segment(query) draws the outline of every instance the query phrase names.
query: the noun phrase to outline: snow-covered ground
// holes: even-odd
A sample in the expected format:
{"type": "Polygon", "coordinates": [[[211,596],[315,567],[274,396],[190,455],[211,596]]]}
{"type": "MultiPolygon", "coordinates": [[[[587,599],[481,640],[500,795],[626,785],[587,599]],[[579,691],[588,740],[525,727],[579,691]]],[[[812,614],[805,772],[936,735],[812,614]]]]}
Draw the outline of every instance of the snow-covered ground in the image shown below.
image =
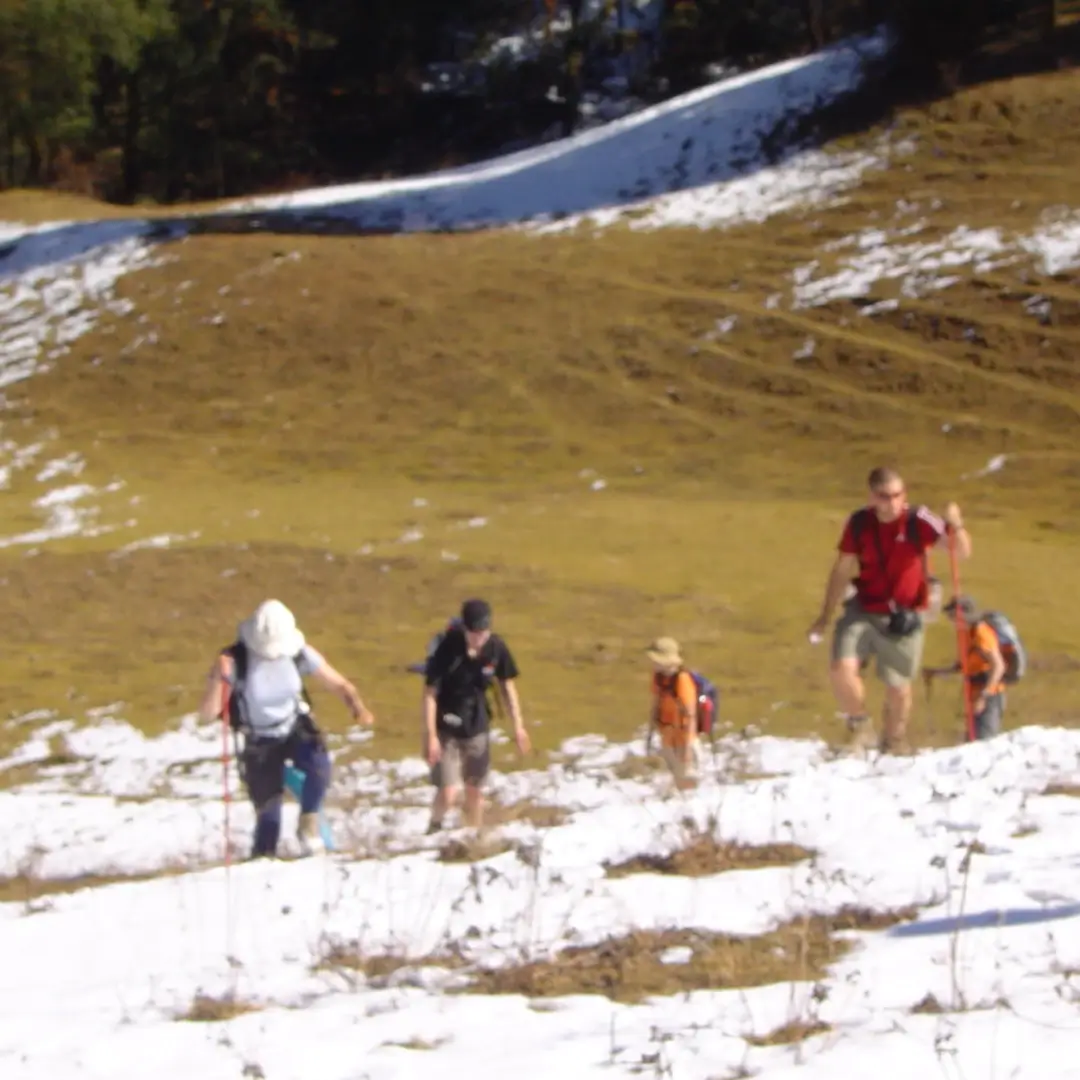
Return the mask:
{"type": "MultiPolygon", "coordinates": [[[[810,307],[835,300],[870,297],[884,289],[913,299],[955,285],[965,273],[986,274],[1020,262],[1033,263],[1042,274],[1059,274],[1080,266],[1080,216],[1074,211],[1047,212],[1041,224],[1028,234],[1010,235],[1001,228],[971,229],[963,226],[943,236],[934,235],[927,219],[918,217],[920,208],[915,204],[898,205],[895,216],[902,221],[916,215],[916,222],[866,229],[823,246],[822,257],[831,261],[824,269],[819,259],[797,268],[792,274],[794,307],[810,307]]],[[[891,296],[863,310],[870,313],[899,305],[899,297],[891,296]]],[[[1034,315],[1045,316],[1049,311],[1035,304],[1034,315]]]]}
{"type": "MultiPolygon", "coordinates": [[[[156,1075],[344,1080],[478,1075],[665,1075],[693,1080],[735,1075],[787,1076],[1075,1076],[1070,1050],[1080,1033],[1080,896],[1075,838],[1080,800],[1046,789],[1080,782],[1080,732],[1026,728],[985,744],[867,762],[832,758],[820,742],[726,736],[698,792],[678,796],[659,775],[625,768],[644,748],[585,737],[570,742],[549,766],[493,777],[498,802],[563,807],[564,823],[546,827],[519,820],[497,827],[510,849],[473,864],[439,860],[444,837],[425,837],[427,788],[419,760],[342,767],[328,811],[344,850],[332,858],[220,866],[224,831],[219,731],[186,721],[169,735],[147,740],[111,714],[98,727],[76,731],[50,717],[27,717],[28,743],[7,765],[53,756],[40,777],[0,796],[0,873],[54,876],[173,870],[170,876],[0,905],[0,1075],[13,1080],[144,1077],[151,1054],[156,1075]],[[499,969],[628,933],[675,928],[754,936],[795,917],[853,907],[898,911],[912,905],[919,913],[886,930],[863,932],[821,980],[799,979],[753,988],[703,989],[628,1006],[586,993],[551,999],[457,993],[475,968],[499,969]],[[647,873],[608,878],[603,866],[643,854],[670,854],[704,833],[745,844],[796,843],[816,852],[809,861],[695,878],[647,873]],[[251,1013],[213,1024],[180,1020],[197,996],[234,997],[256,1007],[251,1013]],[[381,978],[318,963],[334,949],[394,960],[381,978]],[[793,1020],[829,1026],[797,1047],[750,1044],[793,1020]],[[444,970],[434,958],[453,948],[466,966],[444,970]],[[940,1013],[912,1010],[932,998],[940,1013]]],[[[233,839],[245,844],[251,816],[240,802],[232,806],[233,839]]],[[[689,963],[693,947],[664,949],[663,964],[689,963]]]]}
{"type": "MultiPolygon", "coordinates": [[[[116,296],[115,285],[126,273],[154,264],[161,256],[126,223],[61,224],[20,231],[8,223],[0,223],[0,410],[5,406],[3,390],[63,362],[73,342],[94,329],[105,315],[131,316],[134,307],[116,296]],[[16,245],[4,256],[5,241],[16,245]]],[[[33,528],[0,537],[0,548],[19,546],[32,547],[75,535],[92,535],[122,527],[119,523],[102,523],[94,497],[120,489],[122,482],[114,479],[101,492],[89,484],[71,482],[86,467],[81,455],[69,453],[52,457],[48,443],[20,441],[11,424],[0,420],[0,488],[9,488],[14,476],[32,468],[41,493],[33,496],[31,505],[41,522],[33,528]]]]}
{"type": "MultiPolygon", "coordinates": [[[[884,35],[855,39],[815,54],[766,67],[700,89],[580,134],[488,161],[406,180],[339,185],[291,194],[237,201],[233,209],[343,215],[367,228],[409,232],[522,224],[573,227],[598,210],[604,224],[651,208],[643,203],[659,196],[709,187],[714,190],[700,202],[701,213],[713,206],[719,224],[739,217],[722,205],[726,183],[752,177],[769,164],[764,141],[777,130],[859,86],[864,60],[878,56],[888,47],[884,35]]],[[[791,206],[790,189],[852,184],[877,158],[844,157],[841,172],[830,175],[830,159],[791,146],[778,167],[782,174],[760,185],[756,199],[747,201],[744,187],[738,202],[742,210],[752,209],[751,221],[768,215],[770,200],[779,196],[776,213],[791,206]]],[[[662,213],[655,221],[657,228],[667,223],[662,213]]]]}

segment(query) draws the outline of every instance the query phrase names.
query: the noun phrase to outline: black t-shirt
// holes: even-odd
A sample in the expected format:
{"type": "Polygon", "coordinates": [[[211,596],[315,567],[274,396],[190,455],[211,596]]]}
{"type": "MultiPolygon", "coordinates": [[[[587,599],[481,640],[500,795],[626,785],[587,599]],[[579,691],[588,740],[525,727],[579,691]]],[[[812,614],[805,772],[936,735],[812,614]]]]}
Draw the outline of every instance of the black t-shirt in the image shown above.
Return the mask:
{"type": "Polygon", "coordinates": [[[426,664],[425,682],[428,687],[437,687],[437,729],[447,735],[465,738],[487,731],[490,723],[485,691],[496,680],[505,681],[517,678],[519,672],[510,650],[499,636],[492,633],[476,657],[469,657],[465,634],[462,630],[454,628],[448,631],[426,664]]]}

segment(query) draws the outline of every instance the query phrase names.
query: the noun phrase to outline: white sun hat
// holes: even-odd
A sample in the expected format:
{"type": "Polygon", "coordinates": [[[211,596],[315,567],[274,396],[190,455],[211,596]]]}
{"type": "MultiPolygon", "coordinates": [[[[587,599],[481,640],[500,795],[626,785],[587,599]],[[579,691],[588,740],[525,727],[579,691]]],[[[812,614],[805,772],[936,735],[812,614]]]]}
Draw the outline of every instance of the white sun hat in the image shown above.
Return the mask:
{"type": "Polygon", "coordinates": [[[298,630],[294,615],[283,603],[275,599],[263,601],[250,617],[240,624],[239,637],[251,650],[260,656],[271,660],[286,657],[293,657],[305,647],[305,636],[298,630]]]}

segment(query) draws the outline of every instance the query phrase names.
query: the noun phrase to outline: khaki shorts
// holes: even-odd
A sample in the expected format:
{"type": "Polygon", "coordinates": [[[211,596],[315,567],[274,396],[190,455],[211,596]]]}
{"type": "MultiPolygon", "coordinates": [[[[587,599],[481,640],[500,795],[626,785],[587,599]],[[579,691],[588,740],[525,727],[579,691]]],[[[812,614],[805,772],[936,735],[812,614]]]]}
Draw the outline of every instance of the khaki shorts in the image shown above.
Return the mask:
{"type": "Polygon", "coordinates": [[[464,783],[470,786],[478,786],[486,777],[490,768],[490,740],[487,732],[467,738],[462,738],[446,735],[440,732],[438,737],[442,750],[442,755],[431,771],[431,781],[437,788],[458,788],[464,783]]]}
{"type": "Polygon", "coordinates": [[[887,686],[897,688],[908,686],[919,670],[921,663],[925,632],[922,628],[907,636],[900,638],[887,634],[888,614],[881,615],[868,613],[856,601],[850,601],[835,625],[832,643],[832,660],[857,659],[862,663],[868,662],[871,657],[875,658],[877,675],[887,686]]]}

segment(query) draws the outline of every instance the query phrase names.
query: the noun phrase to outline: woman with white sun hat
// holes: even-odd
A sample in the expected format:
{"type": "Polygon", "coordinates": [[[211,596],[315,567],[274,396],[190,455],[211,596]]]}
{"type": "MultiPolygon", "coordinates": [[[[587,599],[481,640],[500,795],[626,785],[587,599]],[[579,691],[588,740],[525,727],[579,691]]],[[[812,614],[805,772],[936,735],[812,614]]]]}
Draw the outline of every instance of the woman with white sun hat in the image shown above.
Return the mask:
{"type": "Polygon", "coordinates": [[[369,727],[375,720],[350,682],[307,642],[292,613],[281,601],[265,600],[238,628],[237,640],[218,654],[209,674],[199,716],[205,721],[224,715],[244,741],[239,757],[241,774],[257,816],[251,857],[275,857],[278,847],[287,762],[303,773],[298,837],[303,854],[312,854],[322,847],[317,819],[329,784],[331,765],[324,738],[316,724],[302,680],[311,675],[345,702],[354,720],[369,727]]]}

